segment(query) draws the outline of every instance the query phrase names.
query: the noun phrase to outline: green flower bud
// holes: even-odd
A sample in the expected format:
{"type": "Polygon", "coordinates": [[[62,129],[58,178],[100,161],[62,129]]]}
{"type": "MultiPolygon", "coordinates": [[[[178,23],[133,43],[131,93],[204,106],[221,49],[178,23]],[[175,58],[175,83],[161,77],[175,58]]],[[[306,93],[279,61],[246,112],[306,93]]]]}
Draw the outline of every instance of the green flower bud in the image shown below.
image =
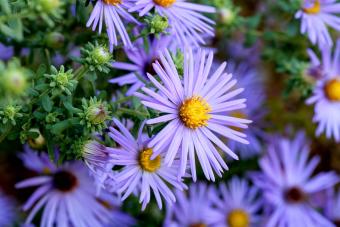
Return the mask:
{"type": "Polygon", "coordinates": [[[19,118],[23,116],[20,112],[19,114],[19,112],[21,108],[17,106],[11,105],[7,105],[6,107],[1,110],[0,111],[0,119],[1,119],[3,124],[7,124],[5,123],[9,122],[13,125],[16,125],[16,118],[19,118]]]}
{"type": "Polygon", "coordinates": [[[3,83],[5,90],[6,90],[11,93],[18,95],[22,94],[26,89],[27,87],[27,75],[25,71],[23,69],[19,68],[9,68],[9,69],[3,72],[3,83]]]}
{"type": "Polygon", "coordinates": [[[34,138],[29,138],[28,141],[29,146],[33,149],[39,150],[43,148],[45,146],[46,142],[45,138],[42,135],[39,130],[40,129],[33,128],[35,129],[31,129],[30,132],[34,132],[39,134],[38,137],[34,138]]]}
{"type": "Polygon", "coordinates": [[[110,70],[111,64],[113,60],[112,59],[112,55],[109,51],[106,46],[99,45],[98,43],[92,44],[93,43],[88,43],[85,47],[81,49],[81,62],[85,65],[87,65],[90,71],[94,71],[97,70],[101,72],[108,73],[110,70]]]}
{"type": "Polygon", "coordinates": [[[83,112],[78,114],[82,119],[80,123],[84,125],[86,125],[86,127],[92,131],[99,131],[106,127],[106,120],[110,119],[107,103],[101,101],[97,101],[96,97],[95,97],[93,98],[92,98],[88,101],[84,99],[82,100],[83,112]]]}
{"type": "Polygon", "coordinates": [[[156,14],[149,20],[149,24],[151,29],[151,33],[160,34],[158,33],[163,33],[169,26],[168,19],[167,17],[163,17],[157,14],[156,14]]]}
{"type": "Polygon", "coordinates": [[[61,1],[59,0],[39,0],[39,5],[40,3],[41,8],[44,12],[48,14],[49,13],[53,12],[53,11],[61,6],[61,1]]]}
{"type": "Polygon", "coordinates": [[[219,18],[221,22],[222,23],[226,25],[229,25],[233,23],[236,17],[236,15],[234,11],[230,8],[223,8],[219,10],[219,18]]]}
{"type": "Polygon", "coordinates": [[[87,111],[86,110],[86,115],[90,122],[94,124],[100,124],[104,122],[107,118],[107,113],[106,106],[101,103],[101,104],[94,105],[89,107],[87,111]]]}
{"type": "Polygon", "coordinates": [[[61,93],[63,92],[67,94],[67,95],[71,95],[75,87],[76,87],[77,81],[73,79],[74,74],[73,76],[72,70],[69,70],[65,72],[64,66],[61,66],[59,71],[53,66],[51,66],[51,73],[53,74],[45,74],[46,77],[50,79],[50,83],[49,84],[53,89],[53,93],[56,94],[59,92],[61,93]]]}
{"type": "Polygon", "coordinates": [[[111,55],[107,48],[102,46],[98,46],[94,48],[92,52],[92,58],[99,64],[104,64],[109,63],[111,59],[111,55]]]}
{"type": "Polygon", "coordinates": [[[64,36],[60,33],[56,32],[51,32],[53,33],[49,33],[46,37],[46,42],[47,46],[48,46],[52,48],[61,48],[64,44],[64,40],[65,40],[64,36]]]}

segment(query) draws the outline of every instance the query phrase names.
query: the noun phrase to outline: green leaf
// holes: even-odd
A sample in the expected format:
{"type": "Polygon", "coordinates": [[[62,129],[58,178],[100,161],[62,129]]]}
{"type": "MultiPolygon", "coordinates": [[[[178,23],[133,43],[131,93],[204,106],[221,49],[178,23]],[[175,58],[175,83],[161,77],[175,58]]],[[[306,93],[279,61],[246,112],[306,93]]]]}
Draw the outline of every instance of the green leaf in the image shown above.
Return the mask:
{"type": "Polygon", "coordinates": [[[56,135],[60,135],[64,130],[72,126],[73,125],[79,124],[80,120],[79,118],[70,118],[72,119],[65,120],[53,125],[51,129],[51,132],[56,135]]]}
{"type": "Polygon", "coordinates": [[[10,14],[11,12],[10,4],[9,4],[8,0],[1,0],[0,3],[1,8],[5,14],[10,14]]]}
{"type": "Polygon", "coordinates": [[[49,96],[47,95],[45,95],[41,98],[42,106],[46,112],[50,112],[51,111],[53,107],[53,103],[49,96]]]}

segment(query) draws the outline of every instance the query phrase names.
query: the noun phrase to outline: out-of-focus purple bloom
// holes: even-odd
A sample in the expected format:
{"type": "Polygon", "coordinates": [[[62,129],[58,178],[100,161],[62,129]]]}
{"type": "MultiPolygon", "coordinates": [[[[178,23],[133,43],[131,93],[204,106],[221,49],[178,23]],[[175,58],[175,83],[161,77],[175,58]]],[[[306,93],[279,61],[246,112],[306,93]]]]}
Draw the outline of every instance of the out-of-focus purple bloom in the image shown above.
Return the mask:
{"type": "Polygon", "coordinates": [[[120,197],[116,195],[113,195],[104,191],[103,191],[99,197],[98,198],[99,202],[110,211],[111,215],[110,214],[111,218],[108,224],[104,225],[106,227],[118,227],[116,226],[122,227],[126,227],[135,226],[136,224],[136,220],[128,214],[120,210],[120,208],[122,204],[120,197]]]}
{"type": "Polygon", "coordinates": [[[261,122],[265,114],[265,111],[263,107],[263,104],[265,97],[263,78],[259,75],[255,69],[252,69],[245,63],[236,64],[235,62],[229,62],[227,66],[227,71],[233,74],[233,75],[238,82],[238,86],[245,89],[241,96],[247,100],[247,108],[235,111],[233,111],[231,115],[235,117],[249,119],[253,121],[252,127],[244,130],[244,132],[247,136],[247,139],[251,145],[250,146],[242,144],[232,140],[229,140],[228,143],[232,151],[238,152],[242,158],[250,157],[260,153],[262,149],[262,145],[260,139],[265,137],[264,133],[261,129],[261,122]]]}
{"type": "Polygon", "coordinates": [[[214,207],[210,198],[210,197],[213,192],[208,186],[202,183],[195,184],[190,184],[188,193],[181,191],[176,190],[175,194],[176,196],[176,203],[167,206],[166,217],[163,224],[164,227],[172,227],[195,226],[200,227],[202,226],[213,227],[216,220],[220,215],[214,207]]]}
{"type": "Polygon", "coordinates": [[[327,204],[325,208],[326,214],[327,217],[337,226],[339,226],[340,222],[340,191],[338,191],[336,192],[333,188],[327,191],[327,193],[328,198],[327,199],[327,204]]]}
{"type": "Polygon", "coordinates": [[[340,65],[339,61],[340,53],[340,41],[337,41],[336,49],[333,56],[330,48],[324,48],[321,66],[323,77],[319,80],[315,86],[312,96],[307,100],[307,104],[315,104],[314,111],[315,113],[313,119],[314,122],[319,123],[315,134],[318,136],[325,132],[328,139],[332,137],[338,142],[340,141],[340,75],[340,65]]]}
{"type": "Polygon", "coordinates": [[[177,159],[171,167],[164,164],[164,159],[163,155],[158,155],[152,161],[151,157],[154,152],[155,154],[155,149],[147,145],[150,139],[142,133],[144,124],[140,127],[137,140],[129,132],[118,120],[113,119],[120,132],[111,126],[109,136],[122,147],[116,148],[111,148],[113,160],[112,163],[118,166],[124,166],[120,172],[114,178],[118,188],[117,193],[123,193],[122,200],[124,200],[133,192],[140,193],[139,200],[142,205],[142,209],[145,209],[151,198],[151,191],[154,194],[158,205],[161,210],[162,207],[162,197],[169,203],[175,202],[175,196],[167,184],[169,184],[181,190],[187,187],[185,185],[176,175],[179,168],[179,162],[177,159]]]}
{"type": "Polygon", "coordinates": [[[311,176],[319,162],[319,157],[314,157],[308,160],[309,152],[309,144],[305,137],[304,133],[301,132],[296,135],[295,139],[291,140],[279,137],[274,139],[269,146],[267,154],[258,162],[262,172],[252,174],[253,181],[263,192],[265,203],[269,212],[266,226],[270,227],[283,226],[289,227],[300,226],[333,226],[332,223],[323,216],[314,208],[310,202],[313,195],[314,194],[332,187],[340,180],[334,172],[320,173],[314,176],[311,176]]]}
{"type": "Polygon", "coordinates": [[[14,48],[10,46],[5,46],[4,44],[0,43],[0,60],[6,61],[7,60],[8,60],[13,57],[14,52],[14,48]]]}
{"type": "Polygon", "coordinates": [[[340,13],[340,3],[337,3],[336,0],[304,0],[302,7],[295,15],[296,18],[301,18],[301,33],[307,33],[308,37],[313,44],[318,44],[320,50],[326,46],[332,46],[333,44],[332,40],[328,31],[327,26],[331,27],[340,32],[340,17],[333,15],[340,13]]]}
{"type": "Polygon", "coordinates": [[[23,152],[18,155],[21,160],[22,160],[25,167],[33,171],[40,173],[47,174],[56,171],[57,168],[54,163],[52,163],[50,159],[46,153],[44,152],[38,153],[40,152],[32,150],[27,144],[24,147],[24,152],[23,152]]]}
{"type": "Polygon", "coordinates": [[[192,46],[197,47],[201,44],[205,44],[205,40],[201,37],[204,35],[214,36],[214,30],[212,26],[210,26],[216,23],[212,20],[198,13],[204,12],[207,13],[214,13],[216,8],[209,6],[203,5],[186,2],[185,0],[137,0],[134,6],[128,10],[131,12],[138,11],[140,16],[143,16],[148,13],[154,8],[156,12],[162,16],[166,16],[169,20],[169,24],[171,28],[170,33],[176,36],[176,38],[181,46],[192,46]]]}
{"type": "Polygon", "coordinates": [[[136,24],[140,23],[131,15],[126,11],[131,8],[135,0],[98,0],[95,5],[86,26],[88,27],[92,26],[92,30],[96,30],[98,26],[99,33],[101,33],[103,25],[103,21],[104,21],[106,28],[109,40],[110,46],[110,51],[112,51],[114,46],[118,45],[118,39],[117,32],[125,47],[132,47],[132,43],[126,30],[126,25],[122,22],[132,22],[136,24]]]}
{"type": "Polygon", "coordinates": [[[197,156],[206,178],[215,181],[214,171],[221,177],[224,170],[228,168],[216,147],[218,147],[233,158],[238,159],[237,155],[220,140],[219,136],[247,144],[246,135],[239,131],[233,129],[230,127],[247,128],[249,120],[232,117],[231,112],[245,107],[245,99],[234,99],[244,90],[243,88],[233,89],[236,84],[236,80],[232,80],[232,75],[224,72],[227,63],[222,63],[215,72],[211,74],[211,69],[213,58],[213,52],[206,53],[203,49],[193,56],[193,52],[190,50],[184,53],[184,68],[183,83],[179,75],[168,50],[160,55],[160,60],[153,64],[154,70],[159,77],[161,82],[157,81],[154,77],[148,75],[149,80],[160,91],[157,93],[150,89],[145,87],[141,89],[148,95],[140,93],[135,94],[142,99],[142,103],[146,106],[162,113],[161,116],[147,121],[147,124],[168,123],[151,141],[148,145],[154,147],[155,151],[153,157],[165,151],[165,162],[170,166],[175,159],[176,154],[180,154],[181,165],[178,172],[179,176],[183,176],[187,167],[188,159],[190,160],[191,171],[194,182],[196,179],[196,173],[195,156],[197,156]]]}
{"type": "Polygon", "coordinates": [[[159,39],[155,38],[151,41],[150,39],[145,40],[148,43],[144,43],[142,39],[138,39],[136,48],[125,48],[125,52],[128,58],[132,63],[119,62],[115,62],[112,64],[113,68],[129,71],[129,73],[119,77],[109,80],[110,83],[116,83],[121,86],[128,85],[132,85],[127,92],[126,95],[129,96],[145,85],[148,80],[147,73],[154,74],[154,71],[152,65],[158,59],[158,55],[159,51],[164,51],[168,46],[170,41],[167,37],[163,37],[159,39]]]}
{"type": "Polygon", "coordinates": [[[26,220],[26,224],[31,223],[33,219],[37,214],[40,209],[44,207],[42,214],[40,225],[42,227],[46,227],[55,226],[59,227],[68,226],[101,227],[110,220],[111,213],[103,206],[99,202],[95,196],[96,190],[87,170],[83,164],[79,162],[75,162],[73,163],[67,163],[60,167],[59,167],[49,175],[38,176],[30,179],[25,180],[16,184],[16,188],[22,188],[38,186],[38,188],[27,201],[23,206],[23,211],[31,210],[26,220]]]}
{"type": "Polygon", "coordinates": [[[214,227],[236,227],[255,226],[259,223],[260,217],[256,214],[260,209],[262,204],[262,200],[258,198],[259,189],[250,185],[246,180],[242,180],[237,177],[233,177],[228,184],[220,184],[218,191],[214,190],[211,194],[211,200],[219,215],[214,221],[213,224],[214,227]]]}
{"type": "Polygon", "coordinates": [[[14,202],[6,195],[0,190],[0,226],[4,227],[8,227],[13,226],[15,220],[16,214],[14,202]]]}

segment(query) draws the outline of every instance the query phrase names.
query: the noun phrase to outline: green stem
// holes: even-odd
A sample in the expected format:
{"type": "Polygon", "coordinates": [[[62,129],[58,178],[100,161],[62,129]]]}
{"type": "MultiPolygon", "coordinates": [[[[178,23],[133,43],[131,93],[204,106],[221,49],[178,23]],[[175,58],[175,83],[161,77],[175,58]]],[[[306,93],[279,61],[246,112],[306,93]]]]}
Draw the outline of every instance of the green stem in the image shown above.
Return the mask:
{"type": "Polygon", "coordinates": [[[128,115],[137,117],[138,118],[142,118],[144,119],[149,117],[149,114],[147,113],[145,113],[138,111],[125,108],[119,108],[116,113],[128,114],[128,115]]]}
{"type": "Polygon", "coordinates": [[[112,102],[113,105],[117,105],[118,104],[123,103],[132,99],[134,96],[126,96],[128,97],[124,97],[112,102]]]}
{"type": "Polygon", "coordinates": [[[74,74],[75,76],[74,75],[75,80],[79,81],[79,80],[83,78],[83,77],[88,71],[88,67],[83,65],[77,69],[74,74]]]}

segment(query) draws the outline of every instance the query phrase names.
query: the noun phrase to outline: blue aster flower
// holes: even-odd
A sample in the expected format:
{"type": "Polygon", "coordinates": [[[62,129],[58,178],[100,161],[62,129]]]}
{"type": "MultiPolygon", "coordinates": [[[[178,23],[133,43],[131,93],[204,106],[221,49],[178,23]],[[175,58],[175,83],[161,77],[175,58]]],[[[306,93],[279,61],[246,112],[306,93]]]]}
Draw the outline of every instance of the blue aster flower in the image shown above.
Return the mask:
{"type": "Polygon", "coordinates": [[[269,146],[267,153],[264,157],[260,159],[259,164],[262,172],[251,174],[254,184],[258,186],[263,192],[264,200],[268,213],[266,226],[271,227],[283,226],[287,227],[304,226],[312,227],[317,226],[334,226],[327,218],[321,215],[311,203],[311,199],[316,193],[330,188],[340,181],[338,177],[334,172],[321,172],[314,176],[313,173],[320,160],[319,157],[313,157],[308,161],[309,151],[309,144],[305,137],[303,132],[299,132],[293,140],[281,137],[275,138],[269,146]]]}

